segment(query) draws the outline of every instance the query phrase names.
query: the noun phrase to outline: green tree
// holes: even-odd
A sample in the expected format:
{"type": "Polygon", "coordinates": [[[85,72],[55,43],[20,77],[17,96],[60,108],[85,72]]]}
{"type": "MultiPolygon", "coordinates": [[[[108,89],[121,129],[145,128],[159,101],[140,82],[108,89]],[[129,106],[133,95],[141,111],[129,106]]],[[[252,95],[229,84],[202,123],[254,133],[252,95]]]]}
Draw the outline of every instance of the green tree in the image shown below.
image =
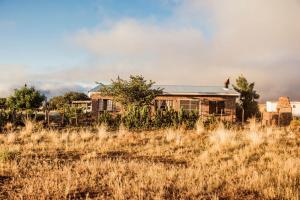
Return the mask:
{"type": "Polygon", "coordinates": [[[65,107],[70,105],[73,102],[71,101],[85,100],[89,100],[89,98],[85,93],[75,92],[68,92],[61,96],[56,96],[50,99],[49,104],[49,108],[52,110],[65,108],[65,107]]]}
{"type": "Polygon", "coordinates": [[[250,83],[248,83],[247,79],[242,75],[236,79],[236,85],[233,85],[233,87],[236,91],[240,93],[240,101],[237,107],[237,117],[240,121],[242,118],[242,112],[244,109],[244,119],[245,121],[249,118],[258,116],[259,112],[258,102],[255,100],[258,100],[260,96],[257,94],[256,90],[254,90],[255,83],[254,82],[250,83]]]}
{"type": "Polygon", "coordinates": [[[163,90],[160,88],[154,89],[153,86],[156,83],[152,81],[146,81],[143,76],[137,75],[138,76],[133,76],[131,75],[129,80],[125,80],[118,77],[116,80],[112,80],[112,81],[111,85],[106,86],[102,84],[103,87],[99,90],[103,95],[112,96],[114,100],[115,101],[121,103],[126,110],[130,107],[135,106],[142,107],[151,105],[151,104],[155,97],[161,94],[163,90]]]}
{"type": "Polygon", "coordinates": [[[7,105],[6,107],[6,98],[0,98],[0,109],[6,109],[7,105]]]}
{"type": "Polygon", "coordinates": [[[45,96],[38,91],[33,87],[27,87],[27,85],[24,86],[18,89],[15,89],[14,94],[7,99],[7,105],[10,109],[15,110],[20,110],[24,109],[29,110],[38,108],[43,104],[41,103],[45,100],[45,96]]]}
{"type": "Polygon", "coordinates": [[[66,103],[70,104],[73,102],[71,101],[85,100],[89,100],[89,98],[85,93],[79,92],[68,92],[64,94],[63,98],[65,99],[66,103]]]}

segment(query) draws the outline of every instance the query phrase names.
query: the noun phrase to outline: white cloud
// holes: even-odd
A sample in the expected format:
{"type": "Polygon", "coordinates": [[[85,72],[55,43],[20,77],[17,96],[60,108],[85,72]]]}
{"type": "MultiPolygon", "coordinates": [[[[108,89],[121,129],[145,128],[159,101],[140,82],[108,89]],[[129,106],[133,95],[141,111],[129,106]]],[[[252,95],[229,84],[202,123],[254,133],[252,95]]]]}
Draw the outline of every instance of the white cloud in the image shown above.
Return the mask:
{"type": "Polygon", "coordinates": [[[152,79],[161,84],[180,84],[221,85],[229,75],[232,79],[243,73],[251,81],[255,81],[258,89],[264,99],[269,98],[276,98],[280,95],[287,95],[300,101],[300,93],[295,92],[300,86],[299,78],[300,68],[300,4],[299,0],[228,0],[224,1],[218,0],[161,0],[167,5],[171,3],[175,8],[172,16],[161,21],[138,19],[123,19],[119,21],[103,23],[93,29],[83,29],[75,33],[71,37],[76,46],[82,48],[90,54],[90,59],[84,63],[80,63],[75,67],[38,75],[27,70],[25,66],[17,65],[0,65],[1,72],[0,77],[0,96],[7,95],[7,88],[12,88],[17,85],[21,85],[32,80],[39,80],[32,83],[48,91],[65,91],[69,89],[87,90],[88,86],[78,82],[108,81],[120,75],[125,78],[132,74],[142,74],[148,79],[152,79]]]}
{"type": "Polygon", "coordinates": [[[96,73],[90,74],[94,79],[98,77],[105,79],[113,78],[121,74],[127,75],[131,73],[138,74],[143,74],[161,83],[198,84],[221,84],[227,76],[235,77],[240,74],[246,75],[250,80],[255,81],[264,98],[275,98],[279,95],[289,95],[295,98],[300,98],[300,94],[296,94],[291,91],[300,86],[297,75],[300,71],[300,28],[299,24],[300,16],[300,2],[296,0],[230,0],[226,1],[212,0],[186,0],[181,2],[170,19],[163,22],[150,23],[134,19],[118,21],[107,29],[82,30],[73,37],[76,43],[94,55],[95,59],[89,68],[85,69],[88,74],[89,69],[96,73]]]}
{"type": "Polygon", "coordinates": [[[66,77],[65,79],[61,78],[60,80],[54,78],[54,74],[50,75],[42,74],[35,74],[34,72],[30,71],[28,66],[20,65],[0,64],[0,71],[1,69],[0,78],[0,97],[6,97],[12,94],[13,90],[22,86],[26,84],[29,86],[33,86],[44,94],[49,97],[62,94],[69,91],[75,91],[86,92],[94,85],[92,84],[82,83],[78,81],[68,81],[66,77]]]}

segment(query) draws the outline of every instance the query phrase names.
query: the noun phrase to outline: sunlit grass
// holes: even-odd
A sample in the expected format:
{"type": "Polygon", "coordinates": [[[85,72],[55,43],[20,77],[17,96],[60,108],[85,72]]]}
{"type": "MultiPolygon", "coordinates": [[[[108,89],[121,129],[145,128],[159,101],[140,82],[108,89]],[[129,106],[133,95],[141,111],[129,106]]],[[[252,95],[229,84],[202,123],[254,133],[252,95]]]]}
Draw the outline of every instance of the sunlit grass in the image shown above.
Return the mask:
{"type": "Polygon", "coordinates": [[[26,126],[21,132],[11,132],[0,135],[0,199],[87,199],[91,198],[102,199],[299,199],[300,191],[300,136],[297,132],[259,128],[253,121],[247,130],[227,130],[221,125],[216,130],[206,131],[199,123],[196,130],[188,131],[173,129],[135,133],[126,131],[123,127],[119,132],[112,133],[106,131],[105,127],[97,127],[92,129],[70,130],[38,130],[32,122],[26,122],[26,126]]]}

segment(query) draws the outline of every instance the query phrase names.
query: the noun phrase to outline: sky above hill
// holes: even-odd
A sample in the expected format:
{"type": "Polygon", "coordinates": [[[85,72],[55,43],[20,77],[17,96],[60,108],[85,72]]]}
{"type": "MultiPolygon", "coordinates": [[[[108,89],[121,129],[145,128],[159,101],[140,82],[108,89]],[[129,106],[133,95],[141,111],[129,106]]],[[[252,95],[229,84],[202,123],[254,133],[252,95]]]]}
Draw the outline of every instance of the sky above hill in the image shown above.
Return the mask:
{"type": "Polygon", "coordinates": [[[300,100],[300,78],[300,0],[294,0],[145,0],[25,0],[0,0],[0,96],[5,96],[11,93],[12,89],[26,83],[33,85],[50,95],[54,95],[70,90],[86,91],[92,87],[96,81],[107,82],[111,79],[120,76],[126,78],[131,74],[140,74],[161,84],[208,85],[221,85],[230,76],[232,84],[238,75],[242,74],[250,80],[256,83],[256,87],[263,99],[276,99],[280,96],[286,95],[295,100],[300,100]]]}

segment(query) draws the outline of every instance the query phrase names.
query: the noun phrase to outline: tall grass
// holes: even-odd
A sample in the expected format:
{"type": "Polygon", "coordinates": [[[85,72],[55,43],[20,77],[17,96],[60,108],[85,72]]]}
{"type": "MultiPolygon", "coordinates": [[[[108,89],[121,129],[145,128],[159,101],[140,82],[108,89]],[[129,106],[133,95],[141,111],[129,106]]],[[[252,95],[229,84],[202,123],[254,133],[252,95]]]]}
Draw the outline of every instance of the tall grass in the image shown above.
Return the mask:
{"type": "Polygon", "coordinates": [[[299,199],[300,191],[300,134],[289,130],[276,130],[258,127],[254,122],[245,130],[227,130],[221,125],[215,130],[207,131],[198,122],[196,130],[171,129],[134,133],[122,128],[117,132],[107,132],[104,126],[91,129],[71,130],[45,130],[36,128],[34,123],[27,122],[25,128],[19,132],[12,132],[0,135],[0,199],[299,199]]]}

